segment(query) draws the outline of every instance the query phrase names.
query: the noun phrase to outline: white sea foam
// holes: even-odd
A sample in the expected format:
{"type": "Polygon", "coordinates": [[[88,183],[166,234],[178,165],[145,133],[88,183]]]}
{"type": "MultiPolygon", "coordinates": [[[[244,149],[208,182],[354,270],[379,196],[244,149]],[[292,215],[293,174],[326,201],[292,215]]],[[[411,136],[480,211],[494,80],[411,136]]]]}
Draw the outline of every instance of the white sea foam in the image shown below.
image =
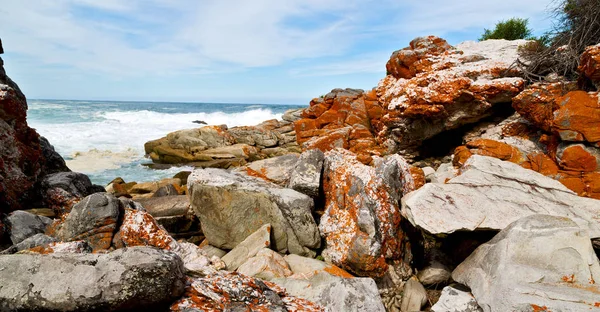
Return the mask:
{"type": "Polygon", "coordinates": [[[120,168],[123,164],[127,164],[135,160],[140,158],[139,152],[131,148],[121,152],[113,152],[109,150],[104,150],[92,149],[86,152],[79,151],[72,154],[70,158],[66,160],[67,166],[72,170],[77,172],[96,173],[105,170],[120,168]]]}

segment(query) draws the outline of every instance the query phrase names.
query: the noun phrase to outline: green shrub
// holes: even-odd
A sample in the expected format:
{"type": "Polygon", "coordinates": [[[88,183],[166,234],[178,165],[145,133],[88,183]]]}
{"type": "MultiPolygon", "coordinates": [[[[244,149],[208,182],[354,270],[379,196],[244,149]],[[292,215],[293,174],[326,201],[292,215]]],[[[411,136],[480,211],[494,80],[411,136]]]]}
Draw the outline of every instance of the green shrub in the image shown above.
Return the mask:
{"type": "Polygon", "coordinates": [[[531,38],[532,36],[532,30],[528,26],[528,19],[516,18],[512,18],[505,21],[501,21],[496,24],[494,30],[484,29],[484,32],[479,41],[482,41],[490,39],[500,39],[513,40],[531,38]]]}

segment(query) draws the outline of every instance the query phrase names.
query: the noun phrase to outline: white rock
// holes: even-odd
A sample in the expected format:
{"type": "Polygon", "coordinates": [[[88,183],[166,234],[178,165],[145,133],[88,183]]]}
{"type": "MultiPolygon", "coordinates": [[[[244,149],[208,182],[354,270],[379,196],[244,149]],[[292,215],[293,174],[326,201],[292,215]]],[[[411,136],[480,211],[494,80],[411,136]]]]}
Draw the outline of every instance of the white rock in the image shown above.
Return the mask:
{"type": "Polygon", "coordinates": [[[600,238],[600,200],[580,197],[557,181],[515,164],[484,156],[474,155],[465,164],[462,169],[462,174],[444,184],[438,183],[430,183],[418,190],[409,194],[402,199],[402,214],[414,225],[432,234],[447,234],[462,230],[492,229],[501,230],[511,223],[523,217],[534,214],[547,214],[570,218],[589,232],[592,238],[600,238]]]}
{"type": "Polygon", "coordinates": [[[464,286],[458,284],[449,286],[443,288],[441,295],[437,303],[431,307],[431,311],[436,312],[484,312],[478,305],[477,302],[473,296],[464,286]]]}
{"type": "Polygon", "coordinates": [[[271,280],[275,278],[284,278],[293,274],[283,257],[278,253],[267,248],[263,248],[258,252],[256,256],[249,259],[240,266],[237,270],[237,272],[251,277],[256,277],[265,280],[271,280]]]}
{"type": "Polygon", "coordinates": [[[271,243],[270,239],[271,229],[271,225],[269,224],[264,225],[254,233],[249,236],[232,250],[221,258],[225,263],[228,270],[233,271],[250,258],[254,257],[261,249],[270,247],[271,243]]]}

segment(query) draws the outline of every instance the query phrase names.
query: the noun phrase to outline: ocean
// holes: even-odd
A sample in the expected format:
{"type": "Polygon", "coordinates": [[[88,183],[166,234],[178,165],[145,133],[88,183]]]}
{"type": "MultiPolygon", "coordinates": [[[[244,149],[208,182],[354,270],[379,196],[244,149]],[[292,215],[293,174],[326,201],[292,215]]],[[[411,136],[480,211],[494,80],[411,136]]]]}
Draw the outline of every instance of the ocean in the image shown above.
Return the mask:
{"type": "Polygon", "coordinates": [[[67,100],[28,100],[28,126],[36,129],[40,135],[46,137],[64,159],[71,170],[87,174],[93,183],[105,186],[116,177],[121,177],[127,182],[135,181],[140,182],[150,181],[171,177],[179,171],[193,169],[185,166],[161,170],[147,168],[143,164],[152,162],[144,156],[144,143],[165,136],[170,132],[183,129],[197,128],[203,126],[192,121],[203,121],[210,125],[225,124],[229,127],[258,124],[263,121],[271,119],[279,119],[286,110],[305,107],[300,105],[195,103],[157,102],[80,101],[67,100]]]}

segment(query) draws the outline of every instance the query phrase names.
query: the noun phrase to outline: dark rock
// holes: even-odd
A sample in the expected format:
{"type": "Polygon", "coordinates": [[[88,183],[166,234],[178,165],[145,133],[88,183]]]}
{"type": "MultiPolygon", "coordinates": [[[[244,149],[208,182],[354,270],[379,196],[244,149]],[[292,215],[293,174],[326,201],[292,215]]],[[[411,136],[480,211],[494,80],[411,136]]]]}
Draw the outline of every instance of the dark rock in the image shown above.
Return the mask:
{"type": "Polygon", "coordinates": [[[72,211],[68,214],[55,235],[63,241],[86,240],[94,250],[108,249],[111,245],[113,235],[117,228],[117,222],[120,212],[120,201],[112,195],[97,193],[87,197],[73,207],[72,211]]]}
{"type": "Polygon", "coordinates": [[[187,180],[189,176],[191,173],[191,171],[181,171],[173,176],[173,178],[178,178],[181,180],[181,184],[184,185],[188,184],[187,183],[187,180]]]}
{"type": "Polygon", "coordinates": [[[152,197],[156,198],[160,197],[173,196],[179,195],[179,193],[176,187],[172,184],[168,184],[159,188],[152,196],[152,197]]]}
{"type": "Polygon", "coordinates": [[[41,190],[43,201],[49,207],[60,213],[68,212],[73,205],[74,204],[95,190],[88,176],[84,174],[75,172],[60,172],[48,175],[42,180],[41,190]]]}
{"type": "Polygon", "coordinates": [[[0,38],[0,54],[3,54],[4,52],[2,45],[2,42],[0,38]]]}
{"type": "Polygon", "coordinates": [[[208,124],[204,121],[200,120],[194,120],[196,121],[192,121],[192,123],[201,124],[207,125],[208,124]]]}
{"type": "Polygon", "coordinates": [[[0,267],[7,269],[0,270],[0,278],[3,282],[0,291],[0,310],[5,311],[105,311],[126,310],[147,308],[161,310],[163,304],[169,304],[176,298],[183,294],[185,283],[184,269],[182,261],[175,253],[148,247],[131,247],[104,254],[86,254],[60,253],[44,255],[36,254],[25,254],[7,255],[0,257],[0,267]]]}
{"type": "Polygon", "coordinates": [[[17,244],[31,236],[40,233],[44,233],[46,229],[53,221],[49,218],[40,216],[24,211],[14,211],[6,218],[6,222],[9,228],[11,240],[13,244],[17,244]]]}
{"type": "Polygon", "coordinates": [[[58,241],[54,238],[40,233],[32,236],[16,244],[1,252],[0,254],[13,254],[23,250],[29,249],[40,246],[44,246],[58,241]]]}
{"type": "Polygon", "coordinates": [[[45,174],[50,174],[60,172],[70,172],[71,170],[67,167],[64,159],[56,152],[54,148],[46,138],[41,136],[40,139],[40,145],[42,150],[42,154],[45,159],[45,164],[44,162],[43,170],[45,174]]]}

